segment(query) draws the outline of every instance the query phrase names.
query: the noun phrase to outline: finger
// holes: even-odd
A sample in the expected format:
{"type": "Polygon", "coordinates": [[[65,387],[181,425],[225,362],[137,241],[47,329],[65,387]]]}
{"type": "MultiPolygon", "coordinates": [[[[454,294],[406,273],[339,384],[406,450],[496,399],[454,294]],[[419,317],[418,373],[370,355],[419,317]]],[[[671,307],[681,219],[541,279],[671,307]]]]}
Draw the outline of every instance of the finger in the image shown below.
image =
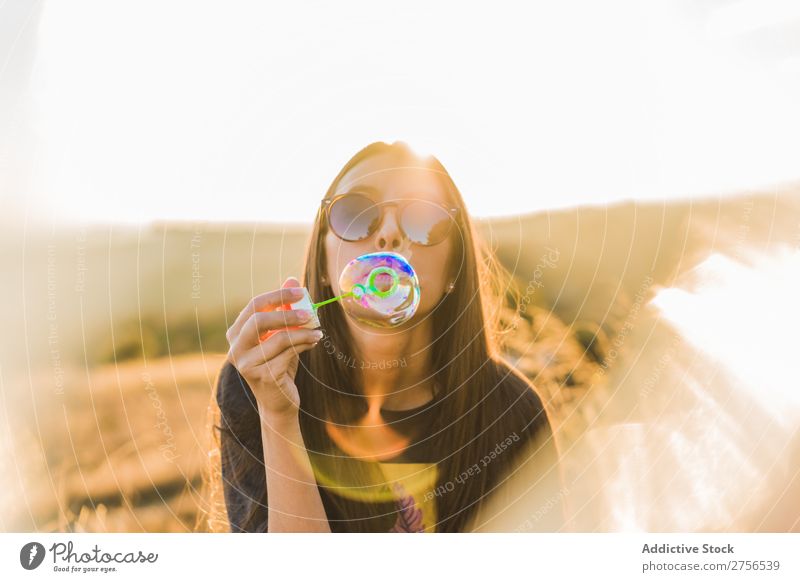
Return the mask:
{"type": "MultiPolygon", "coordinates": [[[[269,374],[276,373],[281,369],[280,366],[288,366],[291,359],[299,354],[312,348],[318,344],[318,339],[311,342],[296,342],[281,351],[275,351],[271,348],[268,350],[261,350],[262,346],[250,349],[241,356],[237,363],[237,367],[241,370],[260,370],[269,374]],[[263,369],[264,366],[271,366],[270,370],[263,369]]],[[[279,345],[276,350],[281,350],[279,345]]]]}
{"type": "Polygon", "coordinates": [[[285,287],[278,290],[275,290],[255,296],[240,313],[234,323],[229,329],[227,334],[229,341],[234,337],[238,336],[242,328],[250,317],[257,312],[274,310],[279,307],[295,302],[304,296],[302,288],[296,287],[285,287]]]}
{"type": "Polygon", "coordinates": [[[303,343],[292,346],[284,350],[272,359],[254,367],[259,369],[263,366],[263,371],[269,377],[274,379],[280,375],[280,373],[286,370],[293,359],[297,357],[300,353],[310,350],[316,346],[317,342],[311,343],[303,343]]]}
{"type": "Polygon", "coordinates": [[[240,359],[248,362],[252,365],[258,365],[275,357],[288,348],[292,348],[305,343],[315,343],[322,337],[322,333],[315,330],[310,330],[302,328],[296,329],[283,329],[276,332],[265,341],[252,347],[243,349],[239,347],[236,353],[241,354],[240,359]]]}
{"type": "Polygon", "coordinates": [[[245,324],[235,341],[245,349],[252,347],[267,339],[278,330],[287,328],[294,329],[309,321],[312,315],[311,313],[303,310],[290,310],[259,312],[252,315],[245,324]]]}
{"type": "Polygon", "coordinates": [[[236,360],[235,366],[240,370],[255,370],[273,363],[276,367],[272,370],[280,370],[279,366],[284,364],[288,365],[289,360],[294,356],[316,346],[319,340],[309,342],[298,342],[293,344],[281,351],[271,358],[265,357],[270,354],[262,350],[261,345],[241,353],[236,360]]]}
{"type": "Polygon", "coordinates": [[[227,355],[227,360],[240,368],[243,362],[254,359],[247,356],[250,350],[257,350],[255,358],[263,361],[272,353],[264,350],[270,349],[277,342],[266,343],[271,336],[282,331],[296,331],[309,332],[304,335],[291,334],[287,338],[278,338],[279,345],[289,345],[294,341],[302,341],[303,337],[310,341],[320,341],[323,332],[314,333],[311,329],[291,326],[292,323],[307,321],[300,310],[287,310],[289,311],[265,312],[257,312],[248,322],[238,337],[234,337],[227,355]],[[267,323],[258,323],[265,319],[267,323]]]}

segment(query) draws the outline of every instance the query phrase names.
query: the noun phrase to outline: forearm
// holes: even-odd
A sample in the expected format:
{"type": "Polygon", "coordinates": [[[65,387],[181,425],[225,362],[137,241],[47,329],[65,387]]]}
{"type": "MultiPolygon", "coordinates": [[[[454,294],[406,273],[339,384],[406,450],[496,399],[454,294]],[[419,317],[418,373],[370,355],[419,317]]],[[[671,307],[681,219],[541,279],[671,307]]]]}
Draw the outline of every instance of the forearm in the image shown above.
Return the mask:
{"type": "Polygon", "coordinates": [[[301,432],[298,417],[274,418],[262,413],[260,417],[267,485],[268,507],[268,532],[331,532],[313,472],[309,456],[301,432]]]}

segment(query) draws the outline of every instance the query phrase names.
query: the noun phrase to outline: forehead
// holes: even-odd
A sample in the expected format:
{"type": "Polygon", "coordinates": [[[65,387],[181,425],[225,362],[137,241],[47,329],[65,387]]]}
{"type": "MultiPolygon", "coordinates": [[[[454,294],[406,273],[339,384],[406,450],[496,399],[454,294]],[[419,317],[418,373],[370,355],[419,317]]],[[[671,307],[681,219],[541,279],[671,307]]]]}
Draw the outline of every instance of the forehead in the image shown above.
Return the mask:
{"type": "Polygon", "coordinates": [[[385,152],[362,160],[342,176],[334,194],[340,194],[356,191],[367,193],[376,199],[389,200],[408,198],[424,199],[443,203],[448,200],[447,189],[444,184],[444,176],[435,168],[430,167],[424,161],[417,158],[390,152],[385,152]]]}

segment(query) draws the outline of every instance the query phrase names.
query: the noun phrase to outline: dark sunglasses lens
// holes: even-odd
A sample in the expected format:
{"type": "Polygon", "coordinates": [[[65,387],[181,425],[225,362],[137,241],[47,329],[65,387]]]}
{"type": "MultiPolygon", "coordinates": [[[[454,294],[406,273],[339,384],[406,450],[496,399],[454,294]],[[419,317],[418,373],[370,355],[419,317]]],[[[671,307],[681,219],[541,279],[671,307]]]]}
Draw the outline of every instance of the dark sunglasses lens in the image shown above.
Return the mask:
{"type": "Polygon", "coordinates": [[[406,206],[403,213],[401,226],[409,239],[413,242],[423,245],[433,245],[443,241],[447,237],[453,222],[450,214],[442,207],[428,202],[420,201],[415,201],[406,206]]]}
{"type": "Polygon", "coordinates": [[[349,195],[338,199],[333,203],[330,209],[330,225],[334,232],[341,238],[348,241],[359,241],[371,236],[377,227],[380,219],[380,211],[369,198],[359,195],[349,195]]]}

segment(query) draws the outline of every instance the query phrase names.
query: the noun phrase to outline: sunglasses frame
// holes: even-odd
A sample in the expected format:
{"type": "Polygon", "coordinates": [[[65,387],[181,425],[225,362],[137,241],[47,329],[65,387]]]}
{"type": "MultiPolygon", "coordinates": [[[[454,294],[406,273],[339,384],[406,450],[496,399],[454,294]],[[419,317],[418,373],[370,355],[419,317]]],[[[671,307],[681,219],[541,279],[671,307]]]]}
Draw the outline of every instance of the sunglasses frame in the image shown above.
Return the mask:
{"type": "MultiPolygon", "coordinates": [[[[452,207],[436,202],[432,202],[413,199],[402,201],[394,201],[376,202],[373,196],[362,192],[354,191],[341,194],[328,198],[322,199],[322,209],[324,213],[328,227],[337,237],[347,242],[359,242],[365,240],[374,234],[374,232],[366,237],[359,239],[350,240],[340,235],[333,227],[330,218],[331,207],[339,200],[351,196],[360,196],[366,198],[372,202],[374,206],[382,207],[387,206],[395,206],[400,213],[410,204],[414,202],[424,202],[440,207],[454,221],[456,221],[461,210],[457,207],[452,207]]],[[[434,246],[446,240],[447,235],[441,240],[435,243],[426,244],[411,240],[412,244],[418,244],[422,246],[434,246]]],[[[409,237],[402,225],[402,220],[398,220],[398,224],[405,237],[409,237]]],[[[379,228],[383,221],[385,212],[381,209],[379,228]]]]}

